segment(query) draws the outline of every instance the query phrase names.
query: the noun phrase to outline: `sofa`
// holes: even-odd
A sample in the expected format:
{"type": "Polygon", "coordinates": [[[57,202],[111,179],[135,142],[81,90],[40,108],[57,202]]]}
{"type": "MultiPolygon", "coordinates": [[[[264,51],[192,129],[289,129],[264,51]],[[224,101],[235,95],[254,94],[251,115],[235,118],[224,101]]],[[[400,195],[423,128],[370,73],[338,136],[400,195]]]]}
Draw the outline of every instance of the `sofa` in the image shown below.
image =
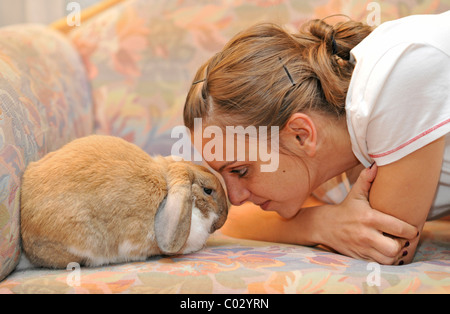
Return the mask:
{"type": "MultiPolygon", "coordinates": [[[[152,155],[170,155],[173,142],[179,140],[171,137],[171,130],[182,123],[182,112],[185,98],[197,68],[240,30],[256,22],[269,21],[295,28],[308,19],[342,13],[358,20],[370,22],[373,1],[327,0],[322,1],[270,0],[208,1],[204,0],[127,0],[104,2],[95,14],[81,15],[81,26],[68,27],[64,21],[50,25],[24,24],[0,28],[0,293],[65,293],[115,294],[121,293],[218,294],[339,293],[450,293],[450,219],[427,221],[413,263],[402,266],[384,266],[347,257],[321,247],[308,247],[276,242],[277,228],[283,228],[283,220],[275,214],[263,212],[251,204],[231,208],[226,225],[210,237],[205,248],[194,254],[150,257],[147,261],[80,269],[70,264],[68,269],[56,270],[37,268],[15,270],[20,258],[20,199],[21,177],[27,165],[74,139],[92,134],[114,135],[136,144],[152,155]],[[266,228],[268,235],[263,236],[257,231],[266,228]]],[[[391,0],[378,2],[381,22],[412,14],[442,12],[450,9],[449,1],[413,0],[408,3],[391,0]]],[[[314,206],[319,202],[312,197],[304,206],[314,206]]]]}

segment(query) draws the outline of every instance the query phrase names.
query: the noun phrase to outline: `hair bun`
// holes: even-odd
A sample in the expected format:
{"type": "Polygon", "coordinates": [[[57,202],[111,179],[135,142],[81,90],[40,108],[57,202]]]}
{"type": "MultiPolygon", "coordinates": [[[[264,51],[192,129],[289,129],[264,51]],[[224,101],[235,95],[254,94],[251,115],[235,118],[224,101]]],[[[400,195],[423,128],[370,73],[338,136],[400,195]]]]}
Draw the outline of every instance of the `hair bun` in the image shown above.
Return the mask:
{"type": "Polygon", "coordinates": [[[332,46],[332,40],[334,36],[335,31],[333,27],[322,20],[318,19],[314,19],[316,20],[313,20],[308,23],[304,24],[302,30],[305,31],[309,31],[312,35],[316,37],[321,44],[324,44],[329,46],[331,52],[332,46]]]}
{"type": "Polygon", "coordinates": [[[333,25],[328,24],[322,19],[314,19],[302,25],[298,34],[294,35],[299,41],[303,41],[307,40],[308,45],[303,45],[302,57],[307,58],[319,80],[323,95],[328,104],[339,114],[345,112],[345,101],[348,85],[354,66],[349,62],[350,56],[350,51],[372,31],[372,28],[362,23],[351,20],[337,23],[333,25]]]}

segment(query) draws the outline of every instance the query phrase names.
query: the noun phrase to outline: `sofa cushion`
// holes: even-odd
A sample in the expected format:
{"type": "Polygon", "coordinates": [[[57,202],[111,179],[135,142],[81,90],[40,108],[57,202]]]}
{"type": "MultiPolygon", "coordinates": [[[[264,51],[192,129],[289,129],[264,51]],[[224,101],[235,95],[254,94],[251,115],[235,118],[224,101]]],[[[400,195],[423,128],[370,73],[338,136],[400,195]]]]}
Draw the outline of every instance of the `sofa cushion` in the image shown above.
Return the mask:
{"type": "Polygon", "coordinates": [[[93,133],[92,98],[84,67],[78,54],[68,40],[58,33],[40,25],[16,25],[0,29],[0,192],[0,281],[9,274],[16,265],[20,254],[19,201],[21,176],[28,163],[39,159],[49,152],[57,149],[72,139],[93,133]]]}

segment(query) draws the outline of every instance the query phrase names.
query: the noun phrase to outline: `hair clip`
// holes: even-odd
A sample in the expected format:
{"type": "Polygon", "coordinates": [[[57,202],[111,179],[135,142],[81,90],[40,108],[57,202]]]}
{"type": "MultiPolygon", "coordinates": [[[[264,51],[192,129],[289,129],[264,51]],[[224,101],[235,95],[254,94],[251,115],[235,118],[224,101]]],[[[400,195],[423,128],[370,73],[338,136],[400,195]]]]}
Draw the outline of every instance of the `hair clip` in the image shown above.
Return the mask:
{"type": "Polygon", "coordinates": [[[287,75],[292,85],[292,86],[296,86],[296,84],[293,79],[290,73],[285,65],[283,64],[282,59],[283,58],[279,57],[279,60],[283,67],[283,68],[287,75]]]}
{"type": "Polygon", "coordinates": [[[338,53],[337,48],[337,44],[333,35],[331,40],[332,46],[332,54],[335,55],[338,53]]]}
{"type": "Polygon", "coordinates": [[[206,80],[206,78],[204,79],[193,82],[192,86],[193,85],[195,85],[199,83],[207,81],[206,80]]]}

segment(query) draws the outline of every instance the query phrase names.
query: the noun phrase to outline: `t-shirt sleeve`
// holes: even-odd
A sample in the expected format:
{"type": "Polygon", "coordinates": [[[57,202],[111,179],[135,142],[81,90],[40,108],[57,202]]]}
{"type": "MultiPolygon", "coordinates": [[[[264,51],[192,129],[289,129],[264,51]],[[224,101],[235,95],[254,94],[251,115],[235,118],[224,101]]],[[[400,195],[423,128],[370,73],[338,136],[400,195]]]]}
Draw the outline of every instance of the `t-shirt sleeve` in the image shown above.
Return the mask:
{"type": "Polygon", "coordinates": [[[388,50],[379,60],[369,76],[362,101],[366,103],[366,140],[368,156],[380,166],[392,163],[423,147],[450,132],[450,56],[435,47],[423,44],[403,44],[388,50]]]}

